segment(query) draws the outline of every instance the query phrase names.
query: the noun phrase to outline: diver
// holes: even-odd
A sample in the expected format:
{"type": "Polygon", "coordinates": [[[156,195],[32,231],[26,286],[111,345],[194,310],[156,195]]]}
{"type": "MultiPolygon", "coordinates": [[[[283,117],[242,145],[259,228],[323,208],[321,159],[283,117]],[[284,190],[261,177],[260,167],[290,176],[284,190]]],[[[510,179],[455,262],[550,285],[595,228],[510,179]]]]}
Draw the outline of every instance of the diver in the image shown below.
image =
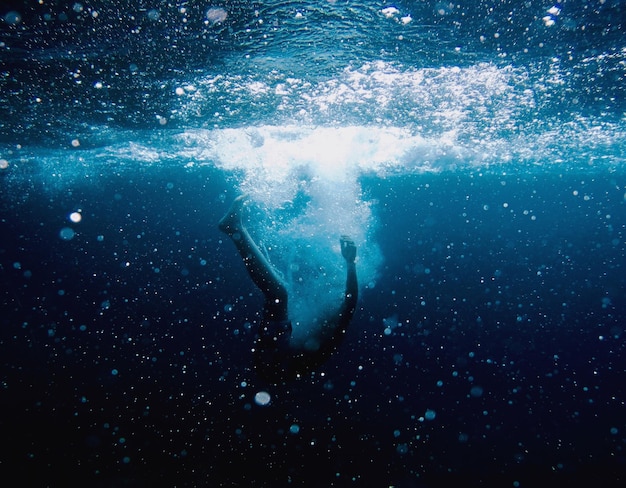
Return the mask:
{"type": "Polygon", "coordinates": [[[356,245],[347,235],[340,238],[341,252],[347,266],[347,276],[343,300],[336,310],[320,310],[312,328],[301,338],[292,335],[292,325],[288,311],[288,292],[285,284],[249,234],[243,223],[242,216],[247,197],[243,195],[235,199],[230,208],[219,223],[219,229],[230,237],[240,254],[251,279],[264,295],[264,301],[262,317],[254,348],[254,367],[261,377],[274,383],[297,378],[319,366],[336,350],[343,338],[355,311],[358,297],[358,286],[355,261],[356,255],[356,245]]]}

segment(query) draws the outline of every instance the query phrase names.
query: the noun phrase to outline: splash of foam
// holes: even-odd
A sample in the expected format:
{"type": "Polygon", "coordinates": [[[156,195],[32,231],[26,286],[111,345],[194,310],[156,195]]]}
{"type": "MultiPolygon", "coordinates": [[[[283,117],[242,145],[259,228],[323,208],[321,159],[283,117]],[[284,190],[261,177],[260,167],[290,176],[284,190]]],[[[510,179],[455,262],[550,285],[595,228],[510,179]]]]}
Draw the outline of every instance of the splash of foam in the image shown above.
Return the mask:
{"type": "Polygon", "coordinates": [[[373,237],[376,228],[376,220],[369,202],[362,195],[359,178],[365,172],[376,171],[401,162],[408,147],[414,147],[419,138],[396,128],[374,130],[366,127],[320,128],[278,127],[264,126],[254,128],[188,132],[183,137],[189,150],[201,147],[200,160],[240,175],[237,182],[241,192],[246,192],[254,203],[270,216],[260,225],[251,224],[252,230],[260,241],[268,243],[267,249],[277,249],[276,253],[268,252],[273,263],[282,269],[291,286],[295,304],[301,314],[311,318],[316,310],[333,306],[340,301],[345,284],[345,270],[338,243],[342,233],[351,236],[358,246],[358,270],[361,284],[374,283],[383,258],[373,237]]]}

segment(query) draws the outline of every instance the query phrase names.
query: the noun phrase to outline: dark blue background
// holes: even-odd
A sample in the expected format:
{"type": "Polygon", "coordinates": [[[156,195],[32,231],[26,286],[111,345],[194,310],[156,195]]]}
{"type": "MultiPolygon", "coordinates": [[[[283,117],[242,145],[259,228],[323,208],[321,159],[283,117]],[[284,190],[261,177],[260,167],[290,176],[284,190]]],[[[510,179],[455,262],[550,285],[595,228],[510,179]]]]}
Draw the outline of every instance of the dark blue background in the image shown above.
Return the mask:
{"type": "MultiPolygon", "coordinates": [[[[464,487],[623,486],[626,476],[625,342],[626,230],[624,152],[624,2],[478,1],[474,2],[398,1],[395,6],[414,20],[406,26],[380,13],[386,2],[224,1],[229,17],[223,25],[206,25],[206,1],[5,1],[0,8],[0,158],[9,165],[0,171],[0,476],[23,486],[270,486],[364,486],[433,487],[461,483],[464,487]],[[364,199],[372,202],[377,242],[384,258],[377,283],[363,283],[358,310],[340,351],[311,377],[277,387],[261,383],[252,369],[252,347],[261,301],[233,246],[215,227],[238,190],[239,177],[208,166],[187,168],[188,158],[164,146],[187,130],[301,124],[300,107],[311,116],[310,126],[400,127],[433,141],[450,140],[445,110],[463,113],[455,141],[471,160],[442,159],[441,173],[420,175],[396,165],[398,176],[361,175],[364,199]],[[341,101],[324,111],[326,91],[368,73],[386,76],[396,70],[404,75],[383,111],[375,95],[362,104],[341,101]],[[447,67],[480,74],[479,65],[488,72],[473,89],[478,100],[457,104],[453,94],[463,90],[447,67]],[[434,98],[412,100],[410,79],[421,73],[444,86],[434,98]],[[133,161],[133,149],[144,145],[164,159],[133,161]],[[285,99],[273,91],[292,77],[301,81],[285,99]],[[197,84],[200,100],[175,92],[188,84],[197,84]],[[253,401],[258,391],[267,391],[273,400],[264,408],[253,401]],[[560,8],[550,28],[542,20],[552,6],[560,8]],[[246,90],[258,82],[269,90],[258,98],[246,90]],[[77,231],[70,241],[59,238],[65,226],[77,231]],[[67,216],[80,209],[83,219],[76,225],[67,216]],[[381,61],[383,67],[367,71],[363,66],[381,61]],[[498,160],[499,151],[514,159],[498,160]]],[[[374,82],[358,85],[369,96],[386,91],[374,82]]]]}
{"type": "Polygon", "coordinates": [[[231,179],[210,168],[185,171],[150,168],[149,173],[131,169],[54,194],[34,184],[24,189],[22,202],[2,203],[2,391],[3,469],[30,486],[82,484],[93,486],[234,486],[241,483],[283,487],[289,484],[383,486],[435,486],[444,481],[476,485],[534,486],[591,481],[617,486],[624,474],[624,334],[624,175],[554,175],[454,173],[386,179],[362,177],[363,192],[374,200],[384,264],[378,283],[362,292],[358,313],[339,352],[314,377],[277,387],[262,384],[251,369],[252,331],[243,324],[256,322],[261,301],[230,242],[223,240],[215,225],[234,194],[231,179]],[[253,395],[263,389],[273,396],[269,407],[255,405],[253,395]],[[396,315],[402,325],[385,336],[383,319],[396,315]],[[74,227],[78,234],[67,242],[58,237],[64,226],[74,227]],[[66,216],[80,207],[84,221],[71,225],[66,216]],[[436,412],[433,420],[422,419],[427,409],[436,412]],[[475,385],[483,389],[480,397],[469,393],[475,385]],[[300,427],[298,434],[289,433],[292,423],[300,427]]]}

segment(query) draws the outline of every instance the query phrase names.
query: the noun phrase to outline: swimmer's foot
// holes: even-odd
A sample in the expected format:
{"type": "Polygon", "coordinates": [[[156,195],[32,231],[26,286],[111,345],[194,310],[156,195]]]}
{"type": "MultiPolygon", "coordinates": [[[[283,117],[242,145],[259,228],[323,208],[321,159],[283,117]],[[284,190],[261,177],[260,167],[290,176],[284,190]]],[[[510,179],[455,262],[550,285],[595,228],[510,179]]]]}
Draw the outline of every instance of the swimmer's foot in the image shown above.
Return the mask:
{"type": "Polygon", "coordinates": [[[243,208],[247,199],[247,195],[241,195],[234,200],[229,209],[222,219],[220,220],[218,225],[220,230],[230,236],[238,232],[240,232],[243,226],[242,219],[243,208]]]}

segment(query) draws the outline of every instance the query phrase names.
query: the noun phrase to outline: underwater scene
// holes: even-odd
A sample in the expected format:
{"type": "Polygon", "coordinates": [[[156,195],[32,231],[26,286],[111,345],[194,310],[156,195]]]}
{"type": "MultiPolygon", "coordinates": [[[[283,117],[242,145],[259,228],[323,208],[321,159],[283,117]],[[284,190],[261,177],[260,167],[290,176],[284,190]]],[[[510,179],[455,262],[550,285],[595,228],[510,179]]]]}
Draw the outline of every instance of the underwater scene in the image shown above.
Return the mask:
{"type": "Polygon", "coordinates": [[[163,487],[489,487],[624,486],[626,476],[626,0],[361,1],[343,0],[4,0],[0,6],[0,430],[0,474],[23,487],[163,487]],[[293,338],[309,338],[325,312],[347,296],[359,297],[331,355],[295,377],[273,382],[258,371],[258,340],[267,322],[267,290],[257,284],[249,250],[241,251],[242,227],[230,233],[217,225],[240,194],[247,199],[237,216],[262,260],[286,287],[293,338]],[[355,243],[358,295],[347,292],[344,235],[355,243]]]}

